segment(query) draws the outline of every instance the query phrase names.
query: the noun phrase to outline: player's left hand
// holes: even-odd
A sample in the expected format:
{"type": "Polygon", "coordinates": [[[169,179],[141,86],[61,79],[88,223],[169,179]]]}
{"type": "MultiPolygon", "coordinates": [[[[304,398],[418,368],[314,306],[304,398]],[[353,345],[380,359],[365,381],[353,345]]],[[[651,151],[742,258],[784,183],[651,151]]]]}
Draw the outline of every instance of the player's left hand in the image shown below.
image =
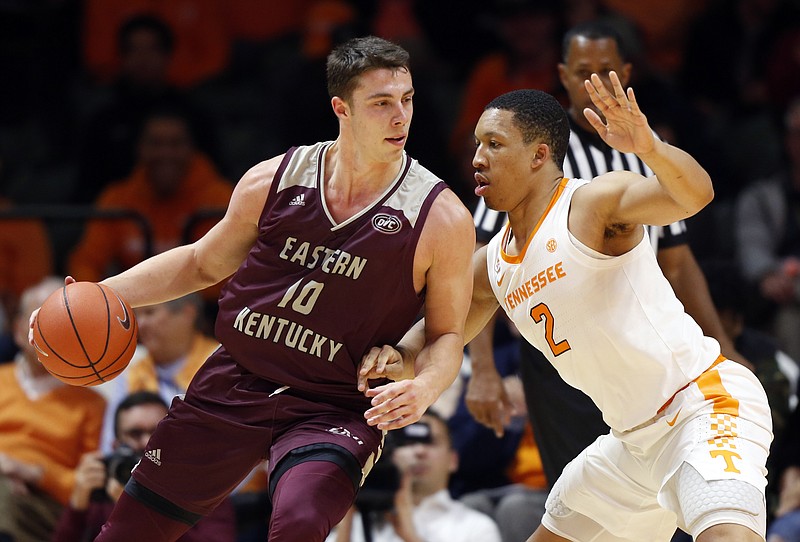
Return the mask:
{"type": "Polygon", "coordinates": [[[624,153],[646,154],[655,148],[656,140],[645,116],[639,108],[632,87],[624,90],[616,72],[612,71],[608,74],[613,88],[607,89],[601,78],[594,72],[584,84],[590,98],[597,109],[604,117],[606,122],[591,108],[584,108],[584,116],[605,142],[612,147],[624,153]]]}
{"type": "Polygon", "coordinates": [[[437,397],[435,391],[418,379],[410,379],[391,383],[366,390],[365,395],[372,398],[372,407],[364,413],[368,424],[382,430],[389,430],[398,429],[417,422],[437,397]]]}
{"type": "Polygon", "coordinates": [[[402,380],[408,378],[413,378],[413,361],[406,362],[401,349],[386,345],[382,347],[373,347],[362,359],[357,376],[357,386],[360,392],[365,392],[368,388],[368,380],[375,379],[389,379],[395,381],[402,380]]]}

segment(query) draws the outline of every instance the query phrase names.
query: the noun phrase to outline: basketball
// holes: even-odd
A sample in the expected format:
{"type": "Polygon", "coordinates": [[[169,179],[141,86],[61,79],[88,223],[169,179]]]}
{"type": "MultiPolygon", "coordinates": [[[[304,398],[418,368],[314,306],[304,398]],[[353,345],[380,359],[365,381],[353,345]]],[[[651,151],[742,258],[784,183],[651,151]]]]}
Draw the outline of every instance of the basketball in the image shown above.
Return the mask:
{"type": "Polygon", "coordinates": [[[113,379],[127,367],[136,349],[138,327],[131,307],[111,288],[103,284],[91,282],[76,282],[67,285],[50,295],[41,306],[33,328],[34,345],[39,360],[51,374],[65,383],[76,386],[94,386],[113,379]]]}

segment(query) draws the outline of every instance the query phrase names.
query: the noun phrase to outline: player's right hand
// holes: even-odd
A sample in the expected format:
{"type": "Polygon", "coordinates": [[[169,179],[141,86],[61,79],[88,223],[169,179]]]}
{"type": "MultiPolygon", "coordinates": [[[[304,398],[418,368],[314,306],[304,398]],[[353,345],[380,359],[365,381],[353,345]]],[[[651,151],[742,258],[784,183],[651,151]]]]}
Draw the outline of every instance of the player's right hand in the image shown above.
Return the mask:
{"type": "Polygon", "coordinates": [[[504,427],[510,423],[512,415],[516,413],[514,406],[508,395],[502,379],[494,366],[473,373],[468,382],[465,400],[467,408],[476,421],[493,430],[498,439],[504,435],[504,427]]]}
{"type": "MultiPolygon", "coordinates": [[[[37,317],[40,309],[36,308],[31,314],[29,318],[29,322],[28,341],[31,346],[35,346],[34,341],[33,334],[33,330],[35,323],[37,317]]],[[[64,282],[65,286],[77,281],[71,276],[66,276],[64,282]]]]}
{"type": "Polygon", "coordinates": [[[35,347],[33,333],[34,326],[40,309],[36,308],[31,314],[29,318],[29,322],[28,341],[31,347],[35,347]]]}

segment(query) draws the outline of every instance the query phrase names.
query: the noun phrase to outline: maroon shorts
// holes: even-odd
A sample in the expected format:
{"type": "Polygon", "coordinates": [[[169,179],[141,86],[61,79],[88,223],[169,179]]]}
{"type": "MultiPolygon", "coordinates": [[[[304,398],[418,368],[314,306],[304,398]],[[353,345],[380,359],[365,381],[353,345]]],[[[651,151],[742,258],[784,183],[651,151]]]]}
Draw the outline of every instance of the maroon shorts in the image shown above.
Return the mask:
{"type": "Polygon", "coordinates": [[[174,398],[168,413],[150,439],[140,464],[134,469],[133,476],[137,482],[188,512],[206,515],[247,476],[262,459],[269,459],[270,474],[286,455],[293,450],[320,444],[348,451],[364,472],[368,471],[382,446],[382,431],[368,425],[362,412],[355,412],[306,398],[293,395],[291,388],[277,393],[279,386],[259,378],[231,360],[228,356],[214,354],[196,375],[184,398],[174,398]]]}

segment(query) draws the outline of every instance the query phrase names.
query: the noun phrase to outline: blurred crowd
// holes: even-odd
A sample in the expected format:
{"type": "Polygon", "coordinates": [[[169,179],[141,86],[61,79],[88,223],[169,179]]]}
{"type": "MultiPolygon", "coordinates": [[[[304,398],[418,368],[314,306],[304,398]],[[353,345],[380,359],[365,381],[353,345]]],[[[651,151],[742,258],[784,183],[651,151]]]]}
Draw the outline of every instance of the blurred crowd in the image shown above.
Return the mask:
{"type": "MultiPolygon", "coordinates": [[[[773,511],[783,516],[800,508],[796,410],[800,352],[800,0],[292,0],[0,0],[0,362],[32,358],[19,331],[20,322],[54,287],[53,276],[95,281],[164,250],[198,238],[222,215],[238,178],[253,165],[290,147],[337,137],[337,126],[324,85],[326,56],[335,45],[351,37],[374,34],[399,43],[410,52],[415,83],[414,120],[406,151],[446,181],[471,210],[476,206],[471,163],[474,125],[487,101],[514,88],[538,88],[567,102],[558,74],[564,30],[585,21],[602,19],[622,36],[635,68],[630,83],[657,134],[691,152],[711,174],[716,194],[714,202],[688,222],[691,245],[731,337],[748,339],[778,360],[774,379],[788,403],[778,424],[789,432],[772,480],[773,511]],[[782,491],[797,492],[780,500],[782,491]]],[[[63,508],[72,513],[89,501],[86,478],[122,443],[117,409],[129,395],[149,390],[166,401],[182,391],[215,342],[209,335],[218,288],[199,296],[139,312],[142,346],[131,373],[100,393],[106,404],[104,423],[99,418],[97,398],[65,394],[43,412],[51,417],[62,400],[84,404],[91,428],[76,417],[72,422],[85,428],[69,454],[43,460],[64,470],[62,478],[43,483],[38,454],[7,456],[7,448],[36,444],[0,436],[0,480],[13,479],[18,490],[28,484],[49,495],[40,523],[56,528],[63,508]]],[[[469,424],[459,380],[438,414],[451,425],[449,439],[462,460],[451,465],[442,447],[443,485],[474,508],[498,519],[504,542],[516,540],[498,508],[502,499],[526,487],[526,506],[542,507],[547,488],[524,415],[502,443],[469,424]],[[496,465],[474,457],[475,442],[495,451],[496,465]]],[[[260,472],[234,501],[239,541],[264,527],[256,520],[265,509],[260,472]]],[[[19,360],[16,373],[3,373],[1,385],[15,388],[19,401],[38,401],[56,385],[19,360]]],[[[3,409],[11,408],[12,394],[0,390],[0,435],[5,431],[3,409]]],[[[516,391],[514,358],[504,376],[516,391]]],[[[64,451],[63,433],[50,440],[64,451]]],[[[498,353],[514,338],[498,338],[498,353]]]]}

